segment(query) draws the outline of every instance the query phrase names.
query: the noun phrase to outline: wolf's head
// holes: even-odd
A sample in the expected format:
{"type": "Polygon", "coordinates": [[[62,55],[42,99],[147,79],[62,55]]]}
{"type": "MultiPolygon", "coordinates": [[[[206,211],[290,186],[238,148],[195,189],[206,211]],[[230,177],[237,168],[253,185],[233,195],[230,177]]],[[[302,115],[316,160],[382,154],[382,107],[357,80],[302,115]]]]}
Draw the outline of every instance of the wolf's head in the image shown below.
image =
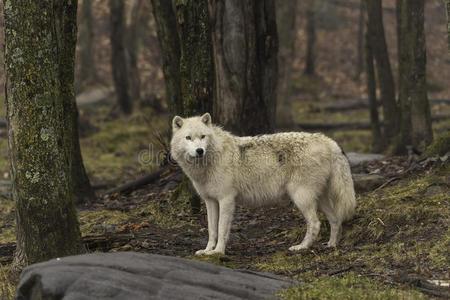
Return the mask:
{"type": "Polygon", "coordinates": [[[172,125],[171,156],[178,162],[182,161],[187,162],[193,162],[206,157],[209,151],[213,151],[211,145],[213,141],[213,126],[211,121],[211,117],[209,113],[206,113],[199,117],[183,118],[176,116],[173,118],[172,125]]]}

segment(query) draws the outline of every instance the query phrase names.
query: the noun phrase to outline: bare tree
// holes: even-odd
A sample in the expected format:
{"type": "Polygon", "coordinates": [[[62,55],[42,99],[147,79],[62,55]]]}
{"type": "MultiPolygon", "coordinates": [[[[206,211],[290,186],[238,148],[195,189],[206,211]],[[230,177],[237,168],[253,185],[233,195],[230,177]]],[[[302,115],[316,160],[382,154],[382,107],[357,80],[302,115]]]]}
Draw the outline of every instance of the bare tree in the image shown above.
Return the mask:
{"type": "Polygon", "coordinates": [[[76,32],[77,1],[55,1],[9,0],[4,3],[5,39],[6,93],[9,146],[13,187],[13,197],[16,203],[16,223],[17,245],[13,265],[16,272],[28,264],[82,252],[81,237],[73,200],[72,162],[73,124],[72,111],[74,100],[74,90],[73,86],[76,32]]]}
{"type": "Polygon", "coordinates": [[[211,0],[210,5],[210,12],[212,17],[216,95],[215,100],[214,114],[218,122],[234,133],[252,135],[274,131],[276,107],[276,91],[278,72],[278,42],[274,0],[211,0]]]}
{"type": "Polygon", "coordinates": [[[405,146],[410,145],[422,150],[431,143],[432,139],[431,117],[429,103],[427,96],[426,77],[426,49],[424,27],[424,0],[407,1],[403,0],[397,0],[398,59],[399,63],[399,99],[401,107],[401,119],[400,142],[397,146],[397,152],[406,152],[405,146]]]}
{"type": "Polygon", "coordinates": [[[294,54],[294,46],[297,34],[296,27],[296,19],[298,3],[298,0],[276,0],[276,13],[279,42],[278,65],[278,69],[279,77],[277,95],[277,107],[276,122],[278,127],[289,127],[293,125],[293,122],[291,104],[290,99],[292,82],[291,84],[292,65],[294,54]]]}
{"type": "Polygon", "coordinates": [[[316,32],[316,13],[315,15],[316,9],[316,0],[308,0],[307,17],[306,33],[307,37],[307,46],[305,64],[305,75],[315,75],[315,52],[316,32]]]}
{"type": "Polygon", "coordinates": [[[364,41],[365,9],[365,2],[364,0],[360,0],[359,22],[358,29],[357,53],[357,62],[355,76],[355,80],[359,80],[360,76],[363,71],[363,67],[364,45],[363,47],[364,41]]]}
{"type": "Polygon", "coordinates": [[[366,36],[366,49],[365,54],[366,64],[366,68],[367,91],[369,102],[370,120],[372,135],[372,150],[375,152],[381,152],[384,148],[383,140],[382,138],[380,125],[378,112],[378,108],[376,94],[376,81],[374,65],[374,59],[372,49],[371,40],[367,31],[366,36]]]}
{"type": "Polygon", "coordinates": [[[382,9],[381,0],[366,0],[366,5],[368,16],[368,34],[371,39],[370,43],[373,55],[376,62],[376,68],[381,95],[381,101],[383,109],[384,129],[383,133],[388,145],[398,133],[399,127],[398,109],[395,96],[395,86],[390,63],[385,37],[382,14],[382,9]]]}
{"type": "Polygon", "coordinates": [[[166,91],[166,97],[170,112],[174,115],[179,115],[183,114],[183,102],[181,92],[180,58],[181,54],[180,43],[177,28],[177,23],[172,4],[172,1],[162,0],[152,0],[153,13],[155,18],[158,38],[161,50],[163,61],[163,69],[166,91]]]}
{"type": "Polygon", "coordinates": [[[126,46],[127,60],[128,64],[127,69],[129,73],[128,77],[129,83],[129,93],[132,101],[137,103],[140,99],[141,88],[140,75],[138,65],[138,58],[140,39],[140,22],[141,10],[143,2],[142,0],[131,0],[127,11],[126,26],[126,31],[127,33],[125,37],[126,41],[126,46]]]}
{"type": "Polygon", "coordinates": [[[78,42],[80,50],[79,53],[79,72],[77,88],[83,89],[87,86],[96,82],[98,78],[95,66],[94,54],[94,35],[93,31],[94,25],[92,13],[92,0],[83,0],[81,6],[79,28],[79,35],[78,42]]]}
{"type": "Polygon", "coordinates": [[[109,0],[110,8],[110,37],[112,54],[111,59],[111,64],[114,82],[119,106],[124,114],[131,114],[132,110],[132,104],[130,99],[129,90],[128,72],[125,45],[125,36],[126,30],[124,12],[124,1],[120,0],[109,0]]]}

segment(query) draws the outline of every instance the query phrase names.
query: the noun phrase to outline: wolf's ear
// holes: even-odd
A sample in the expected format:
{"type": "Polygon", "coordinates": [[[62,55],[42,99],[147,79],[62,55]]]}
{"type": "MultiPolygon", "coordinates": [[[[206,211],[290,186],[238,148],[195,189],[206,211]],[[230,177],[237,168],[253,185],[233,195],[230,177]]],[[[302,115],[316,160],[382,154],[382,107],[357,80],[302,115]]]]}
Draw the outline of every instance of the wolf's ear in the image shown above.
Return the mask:
{"type": "Polygon", "coordinates": [[[172,128],[174,131],[180,129],[183,125],[183,119],[179,116],[175,116],[172,121],[172,128]]]}
{"type": "Polygon", "coordinates": [[[208,113],[204,113],[206,114],[202,115],[201,119],[204,124],[208,126],[212,125],[211,124],[211,115],[208,113]]]}

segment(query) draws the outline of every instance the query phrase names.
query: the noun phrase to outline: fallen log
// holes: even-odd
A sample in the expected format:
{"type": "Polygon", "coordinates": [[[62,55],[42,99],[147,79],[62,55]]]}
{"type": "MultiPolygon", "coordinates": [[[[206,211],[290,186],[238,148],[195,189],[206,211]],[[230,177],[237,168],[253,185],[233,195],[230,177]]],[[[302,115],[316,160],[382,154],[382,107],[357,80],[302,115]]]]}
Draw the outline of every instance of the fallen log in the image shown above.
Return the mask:
{"type": "Polygon", "coordinates": [[[0,119],[0,128],[6,128],[7,127],[7,123],[6,120],[2,119],[0,119]]]}
{"type": "MultiPolygon", "coordinates": [[[[297,123],[297,126],[304,130],[334,130],[338,129],[343,130],[367,130],[371,128],[370,122],[366,121],[361,121],[357,122],[349,122],[327,123],[312,123],[306,122],[302,123],[297,123]]],[[[433,122],[445,120],[450,119],[450,115],[438,115],[431,118],[433,122]]],[[[384,123],[380,122],[381,127],[384,123]]]]}
{"type": "MultiPolygon", "coordinates": [[[[369,104],[369,103],[368,99],[362,98],[360,99],[348,100],[342,101],[338,101],[330,103],[323,103],[318,105],[319,109],[331,112],[339,111],[352,110],[357,109],[368,108],[369,104]]],[[[445,104],[450,105],[450,99],[431,99],[429,100],[431,104],[445,104]]],[[[378,105],[382,104],[380,103],[382,102],[378,101],[378,105]]]]}
{"type": "Polygon", "coordinates": [[[139,187],[153,182],[160,178],[161,174],[164,172],[165,168],[163,168],[156,171],[146,175],[138,179],[120,186],[109,190],[102,194],[124,193],[127,192],[134,190],[139,187]]]}

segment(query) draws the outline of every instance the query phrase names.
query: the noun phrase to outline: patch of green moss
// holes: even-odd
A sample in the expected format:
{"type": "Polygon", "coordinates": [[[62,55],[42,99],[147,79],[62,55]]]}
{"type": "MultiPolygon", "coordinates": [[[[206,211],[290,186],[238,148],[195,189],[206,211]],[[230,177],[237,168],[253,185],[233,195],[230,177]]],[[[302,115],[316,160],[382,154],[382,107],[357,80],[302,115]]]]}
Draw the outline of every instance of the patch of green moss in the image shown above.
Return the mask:
{"type": "Polygon", "coordinates": [[[422,156],[429,157],[442,156],[446,154],[446,153],[450,151],[450,131],[447,132],[435,138],[432,143],[425,151],[422,156]]]}
{"type": "Polygon", "coordinates": [[[10,300],[14,299],[16,284],[10,277],[9,272],[10,268],[7,264],[6,266],[0,264],[0,299],[9,300],[10,300]]]}
{"type": "MultiPolygon", "coordinates": [[[[0,216],[2,220],[11,220],[12,223],[14,219],[14,203],[12,200],[1,197],[0,198],[0,216]]],[[[9,224],[5,224],[1,223],[0,224],[3,227],[0,227],[0,244],[5,243],[11,242],[15,241],[15,230],[13,224],[7,225],[9,224]]]]}
{"type": "MultiPolygon", "coordinates": [[[[348,295],[356,295],[353,299],[416,298],[420,299],[421,295],[414,291],[391,290],[390,286],[384,283],[378,284],[364,277],[353,278],[349,272],[364,274],[375,274],[377,278],[383,278],[388,271],[393,275],[411,274],[428,278],[430,270],[436,276],[444,277],[450,263],[450,256],[447,250],[450,246],[450,205],[448,197],[449,189],[445,171],[437,171],[422,177],[407,178],[397,181],[393,185],[374,192],[358,195],[358,205],[355,217],[344,225],[342,239],[337,249],[324,249],[316,245],[309,249],[294,254],[283,251],[261,257],[252,263],[256,269],[292,277],[301,281],[315,284],[290,290],[281,294],[288,299],[296,299],[302,294],[308,299],[342,299],[347,299],[348,295]],[[432,186],[439,186],[442,192],[429,194],[428,189],[432,186]],[[340,270],[344,278],[335,278],[334,272],[340,270]],[[359,280],[368,281],[361,286],[359,280]],[[349,279],[350,285],[343,284],[349,279]],[[330,289],[330,295],[325,291],[330,289]]],[[[292,239],[300,240],[304,236],[305,226],[288,231],[286,236],[292,239]]],[[[323,224],[319,241],[326,241],[328,235],[326,221],[323,224]]]]}
{"type": "Polygon", "coordinates": [[[379,281],[356,275],[352,274],[341,277],[329,277],[323,276],[316,279],[312,282],[308,284],[302,285],[283,291],[279,294],[282,299],[365,299],[369,300],[388,299],[426,299],[428,298],[416,291],[412,290],[405,291],[400,289],[388,286],[379,281]]]}
{"type": "Polygon", "coordinates": [[[159,144],[153,142],[153,133],[156,131],[163,132],[167,130],[168,122],[167,124],[166,115],[156,114],[150,109],[145,109],[134,113],[132,116],[122,116],[117,119],[102,122],[94,118],[93,122],[100,130],[94,135],[81,139],[81,147],[85,166],[89,175],[104,180],[110,180],[121,178],[126,175],[128,170],[132,169],[134,174],[144,173],[153,168],[157,167],[159,163],[158,159],[158,155],[161,150],[159,144]]]}

